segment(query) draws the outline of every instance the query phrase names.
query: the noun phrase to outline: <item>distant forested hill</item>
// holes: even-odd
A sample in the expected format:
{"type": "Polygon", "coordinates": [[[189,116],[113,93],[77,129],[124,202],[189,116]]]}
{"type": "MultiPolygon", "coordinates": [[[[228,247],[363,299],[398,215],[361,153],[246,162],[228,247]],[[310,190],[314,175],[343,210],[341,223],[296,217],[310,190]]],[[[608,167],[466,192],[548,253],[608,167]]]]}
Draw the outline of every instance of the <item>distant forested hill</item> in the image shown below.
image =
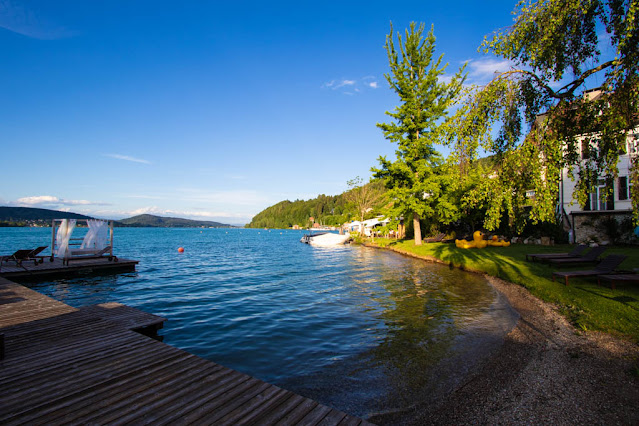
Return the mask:
{"type": "Polygon", "coordinates": [[[225,228],[232,227],[230,225],[212,221],[202,221],[178,218],[166,217],[162,217],[146,214],[144,214],[121,220],[117,222],[115,226],[138,227],[202,227],[225,228]]]}
{"type": "Polygon", "coordinates": [[[0,225],[9,226],[25,226],[31,224],[50,225],[52,219],[61,219],[65,218],[76,219],[92,219],[92,217],[74,213],[39,208],[17,207],[0,207],[0,225]]]}
{"type": "Polygon", "coordinates": [[[309,218],[313,217],[315,221],[329,226],[338,225],[347,221],[351,217],[347,214],[346,201],[342,195],[334,196],[319,195],[319,197],[309,200],[297,200],[292,202],[288,200],[280,202],[268,208],[257,214],[247,226],[250,228],[275,228],[282,229],[289,228],[296,224],[302,227],[309,227],[309,218]]]}
{"type": "MultiPolygon", "coordinates": [[[[0,207],[0,226],[29,226],[33,225],[44,226],[51,226],[51,219],[93,219],[92,217],[84,215],[61,211],[37,208],[17,207],[0,207]]],[[[161,217],[145,214],[114,222],[115,226],[134,227],[202,227],[227,228],[232,226],[217,222],[192,220],[179,218],[161,217]]]]}

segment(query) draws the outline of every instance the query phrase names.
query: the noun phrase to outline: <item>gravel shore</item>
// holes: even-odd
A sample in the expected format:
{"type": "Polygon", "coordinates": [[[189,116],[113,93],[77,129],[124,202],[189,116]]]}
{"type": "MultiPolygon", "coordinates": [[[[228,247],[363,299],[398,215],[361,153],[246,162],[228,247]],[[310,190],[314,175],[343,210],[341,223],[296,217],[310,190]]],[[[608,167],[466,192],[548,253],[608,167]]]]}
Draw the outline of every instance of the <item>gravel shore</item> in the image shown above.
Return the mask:
{"type": "Polygon", "coordinates": [[[415,407],[409,412],[375,416],[368,420],[378,424],[582,424],[639,424],[639,377],[631,372],[639,366],[639,346],[603,333],[578,331],[563,318],[552,305],[541,301],[520,286],[487,276],[494,288],[506,297],[511,305],[521,315],[517,325],[507,336],[502,347],[496,355],[487,360],[458,387],[449,394],[441,396],[437,402],[415,407]]]}

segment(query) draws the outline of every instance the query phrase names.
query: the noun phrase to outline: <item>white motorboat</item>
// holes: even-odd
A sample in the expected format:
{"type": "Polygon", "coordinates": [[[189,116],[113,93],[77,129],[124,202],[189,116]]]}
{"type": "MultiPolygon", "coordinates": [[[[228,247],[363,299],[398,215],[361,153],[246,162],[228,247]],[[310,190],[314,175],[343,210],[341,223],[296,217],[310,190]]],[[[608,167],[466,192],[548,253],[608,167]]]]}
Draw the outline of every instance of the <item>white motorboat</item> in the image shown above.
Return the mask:
{"type": "Polygon", "coordinates": [[[302,237],[300,241],[314,246],[318,246],[323,247],[341,245],[345,244],[351,236],[347,233],[343,235],[332,233],[326,232],[328,233],[307,234],[302,237]]]}

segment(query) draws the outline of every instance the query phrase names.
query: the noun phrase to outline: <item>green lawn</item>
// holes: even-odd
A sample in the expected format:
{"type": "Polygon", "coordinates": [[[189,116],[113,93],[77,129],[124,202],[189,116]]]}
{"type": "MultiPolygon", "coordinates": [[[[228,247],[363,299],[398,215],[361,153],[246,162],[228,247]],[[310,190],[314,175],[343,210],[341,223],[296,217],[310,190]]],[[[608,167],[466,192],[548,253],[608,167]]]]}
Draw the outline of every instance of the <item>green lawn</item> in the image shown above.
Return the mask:
{"type": "MultiPolygon", "coordinates": [[[[616,290],[603,286],[598,286],[596,277],[571,278],[569,287],[564,285],[563,280],[552,282],[552,273],[555,269],[546,264],[527,262],[524,256],[529,253],[560,252],[569,252],[574,247],[566,245],[559,245],[550,247],[533,245],[512,245],[508,247],[489,247],[482,249],[461,249],[450,243],[434,243],[415,246],[412,240],[397,241],[393,240],[376,239],[375,243],[381,246],[389,246],[422,256],[437,258],[458,267],[486,273],[523,286],[540,299],[557,305],[562,313],[578,328],[585,330],[599,330],[623,337],[639,344],[639,284],[616,284],[616,290]]],[[[629,256],[619,268],[626,270],[632,270],[639,267],[639,247],[619,247],[611,246],[604,255],[611,254],[622,254],[629,256]]],[[[572,270],[591,269],[591,265],[570,266],[561,268],[567,271],[572,270]]]]}

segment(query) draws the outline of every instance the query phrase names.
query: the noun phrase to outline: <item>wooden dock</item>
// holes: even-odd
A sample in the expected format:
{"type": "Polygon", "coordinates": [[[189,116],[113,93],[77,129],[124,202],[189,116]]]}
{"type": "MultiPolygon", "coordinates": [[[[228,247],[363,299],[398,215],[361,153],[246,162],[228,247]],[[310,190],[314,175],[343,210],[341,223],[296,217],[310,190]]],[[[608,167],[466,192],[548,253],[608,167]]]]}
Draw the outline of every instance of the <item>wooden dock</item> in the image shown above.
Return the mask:
{"type": "Polygon", "coordinates": [[[285,390],[203,359],[130,330],[161,326],[165,319],[116,303],[112,303],[77,309],[0,277],[0,334],[4,335],[4,359],[0,361],[0,425],[106,424],[252,424],[365,425],[369,423],[285,390]]]}
{"type": "Polygon", "coordinates": [[[15,261],[4,262],[0,262],[0,277],[17,281],[42,280],[73,277],[74,276],[98,273],[111,273],[130,272],[135,271],[135,267],[139,262],[134,260],[119,258],[116,262],[115,260],[109,261],[107,257],[95,259],[75,259],[67,265],[63,264],[62,258],[55,258],[51,262],[47,256],[42,263],[35,263],[32,261],[23,261],[20,266],[15,261]]]}

